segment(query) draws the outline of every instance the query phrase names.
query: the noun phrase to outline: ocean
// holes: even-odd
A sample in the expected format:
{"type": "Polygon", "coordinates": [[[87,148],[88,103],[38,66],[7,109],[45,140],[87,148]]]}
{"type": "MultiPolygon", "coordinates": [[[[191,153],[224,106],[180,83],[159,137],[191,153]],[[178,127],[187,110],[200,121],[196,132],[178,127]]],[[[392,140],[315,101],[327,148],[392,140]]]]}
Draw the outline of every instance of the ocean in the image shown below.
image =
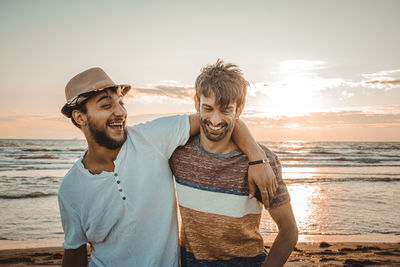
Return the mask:
{"type": "MultiPolygon", "coordinates": [[[[316,142],[289,141],[285,142],[262,142],[279,156],[283,170],[283,177],[287,185],[300,234],[317,235],[366,235],[371,234],[400,235],[400,152],[400,142],[316,142]]],[[[22,140],[0,139],[0,240],[25,240],[63,238],[57,200],[57,191],[63,177],[75,161],[85,152],[86,140],[22,140]]],[[[260,228],[263,233],[276,233],[277,229],[267,212],[264,211],[260,228]]]]}

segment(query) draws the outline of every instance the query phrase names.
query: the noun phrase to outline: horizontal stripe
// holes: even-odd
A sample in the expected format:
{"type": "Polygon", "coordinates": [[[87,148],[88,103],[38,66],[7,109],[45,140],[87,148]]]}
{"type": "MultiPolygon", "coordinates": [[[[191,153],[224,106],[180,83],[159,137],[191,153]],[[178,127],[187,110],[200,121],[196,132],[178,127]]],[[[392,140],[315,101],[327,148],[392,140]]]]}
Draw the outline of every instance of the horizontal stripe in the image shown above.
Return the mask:
{"type": "Polygon", "coordinates": [[[176,190],[177,192],[179,205],[199,211],[234,217],[242,217],[248,214],[261,214],[262,210],[262,204],[258,202],[255,198],[249,199],[248,196],[242,196],[202,190],[176,183],[176,190]]]}
{"type": "Polygon", "coordinates": [[[210,191],[215,192],[230,194],[245,196],[248,196],[248,194],[249,193],[236,190],[221,188],[206,186],[201,185],[194,183],[188,181],[180,180],[176,178],[176,182],[182,185],[188,186],[194,188],[206,191],[210,191]]]}
{"type": "Polygon", "coordinates": [[[182,218],[181,246],[189,252],[194,254],[196,259],[209,260],[229,260],[238,257],[254,257],[263,251],[263,240],[259,230],[259,225],[262,214],[250,214],[240,218],[234,218],[232,217],[201,212],[180,206],[181,220],[182,218]]]}

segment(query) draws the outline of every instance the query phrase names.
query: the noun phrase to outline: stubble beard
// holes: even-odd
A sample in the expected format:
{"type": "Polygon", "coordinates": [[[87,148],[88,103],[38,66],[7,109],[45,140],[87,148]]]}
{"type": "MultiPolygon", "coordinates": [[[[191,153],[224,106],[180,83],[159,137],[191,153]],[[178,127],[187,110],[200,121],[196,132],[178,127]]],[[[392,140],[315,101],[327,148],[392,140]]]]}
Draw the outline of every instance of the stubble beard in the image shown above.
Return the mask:
{"type": "Polygon", "coordinates": [[[207,128],[207,125],[211,124],[212,125],[211,121],[200,118],[200,125],[205,135],[210,141],[217,142],[221,140],[226,136],[228,132],[230,132],[233,127],[233,124],[229,124],[225,122],[222,122],[218,125],[222,124],[223,128],[224,126],[224,131],[222,132],[218,135],[214,135],[209,132],[207,128]]]}
{"type": "MultiPolygon", "coordinates": [[[[94,138],[95,142],[99,145],[107,148],[111,150],[117,149],[121,147],[125,142],[127,138],[127,130],[125,126],[123,129],[123,135],[122,139],[118,140],[116,140],[108,136],[105,130],[98,127],[96,125],[90,118],[91,117],[87,116],[88,121],[88,125],[90,132],[91,136],[94,138]]],[[[106,126],[108,123],[107,121],[106,126]]]]}

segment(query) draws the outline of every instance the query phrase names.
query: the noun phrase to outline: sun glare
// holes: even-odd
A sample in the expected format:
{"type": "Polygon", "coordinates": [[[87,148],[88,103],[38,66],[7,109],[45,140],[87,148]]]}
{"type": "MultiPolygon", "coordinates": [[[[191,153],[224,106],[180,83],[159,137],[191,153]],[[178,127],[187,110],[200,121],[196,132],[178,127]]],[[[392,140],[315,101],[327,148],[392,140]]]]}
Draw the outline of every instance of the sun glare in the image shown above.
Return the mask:
{"type": "Polygon", "coordinates": [[[315,215],[316,207],[313,202],[313,199],[320,198],[320,189],[318,186],[310,185],[293,185],[289,188],[291,199],[291,201],[296,221],[300,228],[305,229],[313,228],[311,226],[316,223],[318,219],[315,215]]]}
{"type": "MultiPolygon", "coordinates": [[[[276,82],[267,82],[263,84],[263,88],[257,87],[254,91],[260,91],[264,93],[266,97],[262,101],[260,98],[259,102],[263,101],[263,105],[259,107],[260,111],[268,113],[271,116],[297,116],[306,114],[314,111],[318,111],[326,107],[321,94],[321,90],[332,86],[336,86],[342,82],[334,79],[324,79],[318,76],[314,71],[323,69],[325,63],[322,61],[289,60],[281,62],[279,72],[273,73],[277,80],[276,82]]],[[[296,125],[292,125],[289,127],[296,127],[296,125]]]]}
{"type": "MultiPolygon", "coordinates": [[[[297,224],[300,231],[303,234],[314,232],[319,228],[318,222],[321,218],[319,217],[324,215],[323,211],[317,211],[318,204],[324,196],[322,196],[320,187],[318,185],[296,184],[288,185],[288,189],[290,194],[292,207],[297,224]]],[[[272,220],[265,210],[262,215],[261,227],[264,231],[272,233],[278,231],[276,224],[272,220]]]]}

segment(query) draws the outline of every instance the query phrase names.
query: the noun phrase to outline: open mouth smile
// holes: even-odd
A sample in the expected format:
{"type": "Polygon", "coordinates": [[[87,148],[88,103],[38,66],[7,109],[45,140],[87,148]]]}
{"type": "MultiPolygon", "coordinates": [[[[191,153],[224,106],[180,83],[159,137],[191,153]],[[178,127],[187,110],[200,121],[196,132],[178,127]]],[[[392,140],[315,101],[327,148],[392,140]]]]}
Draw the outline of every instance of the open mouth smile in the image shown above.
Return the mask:
{"type": "Polygon", "coordinates": [[[224,123],[220,123],[216,126],[214,126],[210,123],[207,123],[206,126],[208,127],[210,134],[220,134],[225,129],[227,125],[224,123]]]}
{"type": "Polygon", "coordinates": [[[124,121],[116,121],[112,122],[108,123],[107,127],[108,126],[114,129],[122,129],[124,125],[124,121]]]}
{"type": "Polygon", "coordinates": [[[223,128],[223,126],[217,126],[217,127],[210,125],[208,125],[209,128],[215,131],[217,131],[223,128]]]}

